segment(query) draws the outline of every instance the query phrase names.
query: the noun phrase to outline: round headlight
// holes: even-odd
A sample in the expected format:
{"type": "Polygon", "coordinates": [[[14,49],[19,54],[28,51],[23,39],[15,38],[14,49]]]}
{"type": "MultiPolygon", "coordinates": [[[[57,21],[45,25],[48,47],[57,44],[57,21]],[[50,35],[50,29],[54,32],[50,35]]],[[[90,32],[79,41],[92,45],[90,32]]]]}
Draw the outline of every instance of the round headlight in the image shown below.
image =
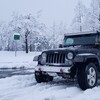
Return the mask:
{"type": "Polygon", "coordinates": [[[46,55],[47,57],[46,53],[43,53],[41,56],[41,64],[45,64],[46,62],[46,55]]]}
{"type": "Polygon", "coordinates": [[[70,52],[67,54],[67,58],[70,60],[73,59],[73,54],[74,53],[70,52]]]}
{"type": "Polygon", "coordinates": [[[42,55],[42,59],[45,60],[46,60],[46,53],[43,53],[42,55]]]}

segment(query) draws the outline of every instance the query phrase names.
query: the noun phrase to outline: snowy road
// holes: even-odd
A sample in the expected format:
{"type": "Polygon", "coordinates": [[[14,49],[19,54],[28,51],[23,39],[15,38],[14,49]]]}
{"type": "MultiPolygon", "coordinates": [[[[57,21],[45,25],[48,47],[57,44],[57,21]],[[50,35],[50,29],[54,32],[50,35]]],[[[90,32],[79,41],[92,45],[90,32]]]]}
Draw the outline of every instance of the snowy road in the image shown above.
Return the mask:
{"type": "Polygon", "coordinates": [[[0,78],[4,78],[9,77],[16,75],[27,75],[34,74],[34,69],[32,68],[14,68],[16,69],[8,68],[0,68],[0,78]]]}

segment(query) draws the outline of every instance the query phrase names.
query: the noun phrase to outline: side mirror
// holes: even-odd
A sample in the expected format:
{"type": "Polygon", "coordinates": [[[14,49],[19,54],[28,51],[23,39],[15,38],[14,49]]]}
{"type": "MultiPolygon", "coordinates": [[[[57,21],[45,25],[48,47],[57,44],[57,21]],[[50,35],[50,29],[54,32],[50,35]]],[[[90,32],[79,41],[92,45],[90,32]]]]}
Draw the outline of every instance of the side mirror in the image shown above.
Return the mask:
{"type": "Polygon", "coordinates": [[[61,44],[59,44],[59,48],[63,48],[63,45],[61,44]]]}
{"type": "Polygon", "coordinates": [[[35,56],[33,59],[33,61],[38,61],[38,57],[40,56],[35,56]]]}

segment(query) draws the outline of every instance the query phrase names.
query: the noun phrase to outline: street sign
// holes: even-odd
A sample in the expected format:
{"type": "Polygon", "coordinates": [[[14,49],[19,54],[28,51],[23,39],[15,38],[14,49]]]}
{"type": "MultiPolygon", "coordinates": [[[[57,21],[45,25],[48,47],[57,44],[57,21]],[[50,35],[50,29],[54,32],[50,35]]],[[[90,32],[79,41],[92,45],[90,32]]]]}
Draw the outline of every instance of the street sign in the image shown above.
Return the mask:
{"type": "Polygon", "coordinates": [[[14,33],[14,40],[20,40],[20,34],[18,33],[14,33]]]}
{"type": "Polygon", "coordinates": [[[19,33],[15,33],[14,32],[13,37],[15,41],[15,56],[17,56],[17,40],[20,40],[20,34],[19,33]]]}

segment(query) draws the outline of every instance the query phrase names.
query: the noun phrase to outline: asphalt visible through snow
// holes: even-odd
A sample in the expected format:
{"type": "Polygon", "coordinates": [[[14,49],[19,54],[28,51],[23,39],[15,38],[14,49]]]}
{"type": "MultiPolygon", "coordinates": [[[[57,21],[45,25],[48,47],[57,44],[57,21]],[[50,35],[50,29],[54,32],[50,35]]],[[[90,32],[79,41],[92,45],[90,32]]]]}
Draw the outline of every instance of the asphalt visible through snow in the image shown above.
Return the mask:
{"type": "MultiPolygon", "coordinates": [[[[33,74],[34,76],[34,68],[0,68],[0,79],[9,77],[17,75],[17,76],[20,75],[32,75],[33,74]]],[[[54,84],[57,82],[57,85],[59,83],[60,84],[64,83],[62,84],[66,83],[64,84],[68,83],[66,84],[70,86],[71,84],[71,87],[73,83],[74,85],[72,86],[76,86],[77,84],[77,80],[76,79],[74,80],[66,80],[64,79],[63,81],[62,77],[60,81],[58,77],[57,76],[58,80],[54,82],[51,83],[54,84]]],[[[100,86],[100,80],[99,81],[97,84],[97,86],[100,86]]],[[[98,76],[99,78],[100,79],[100,76],[98,76]]]]}
{"type": "Polygon", "coordinates": [[[16,75],[29,75],[34,74],[34,69],[32,68],[26,68],[28,69],[22,68],[0,68],[0,78],[4,78],[9,77],[16,75]]]}

